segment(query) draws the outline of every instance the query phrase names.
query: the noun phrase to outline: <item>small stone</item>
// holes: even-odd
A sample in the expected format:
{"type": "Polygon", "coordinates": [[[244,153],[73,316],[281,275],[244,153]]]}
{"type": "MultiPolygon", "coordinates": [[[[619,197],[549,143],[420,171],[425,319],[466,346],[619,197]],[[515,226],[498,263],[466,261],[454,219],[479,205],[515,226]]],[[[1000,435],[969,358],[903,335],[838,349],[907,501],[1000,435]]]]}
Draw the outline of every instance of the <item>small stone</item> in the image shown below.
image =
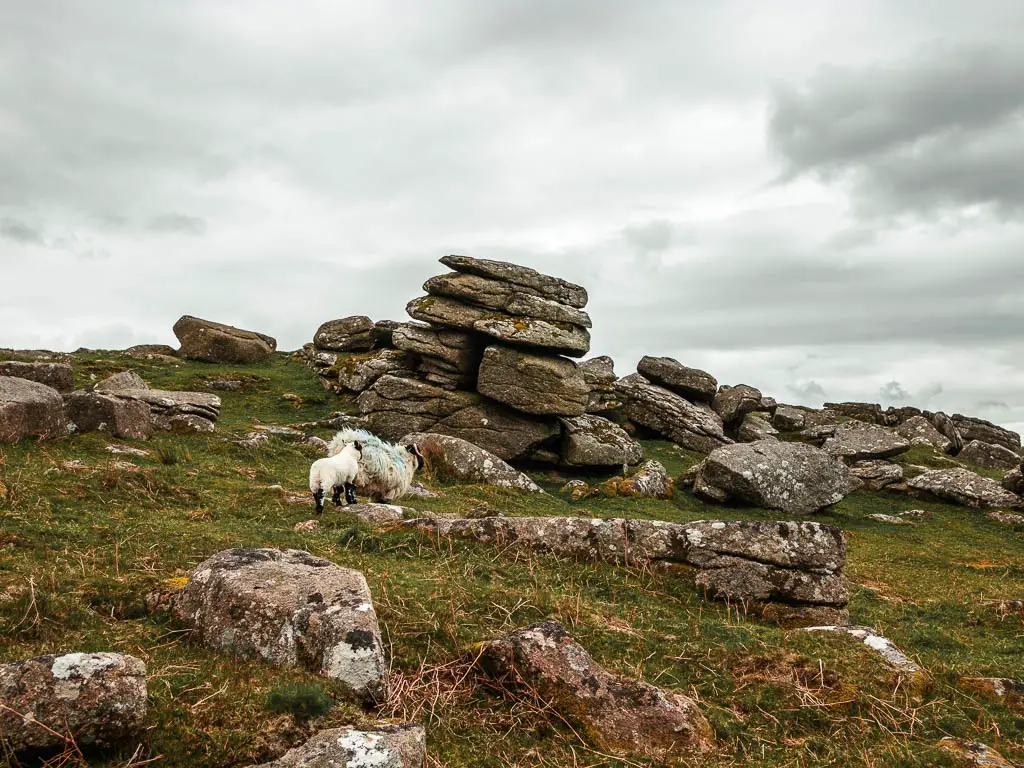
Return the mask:
{"type": "Polygon", "coordinates": [[[912,525],[912,523],[902,517],[879,513],[866,515],[868,518],[879,522],[896,525],[912,525]]]}
{"type": "Polygon", "coordinates": [[[987,513],[986,517],[999,523],[1010,526],[1024,526],[1024,515],[1016,514],[1004,511],[994,511],[987,513]]]}
{"type": "Polygon", "coordinates": [[[319,732],[302,745],[291,750],[277,760],[258,766],[254,768],[419,768],[426,764],[426,734],[421,726],[408,724],[383,726],[368,730],[356,730],[352,728],[329,729],[319,732]]]}
{"type": "Polygon", "coordinates": [[[857,626],[833,626],[806,627],[805,632],[829,632],[849,636],[861,642],[875,652],[890,666],[902,673],[911,676],[917,676],[923,674],[923,670],[911,660],[890,641],[876,632],[871,627],[857,626]]]}

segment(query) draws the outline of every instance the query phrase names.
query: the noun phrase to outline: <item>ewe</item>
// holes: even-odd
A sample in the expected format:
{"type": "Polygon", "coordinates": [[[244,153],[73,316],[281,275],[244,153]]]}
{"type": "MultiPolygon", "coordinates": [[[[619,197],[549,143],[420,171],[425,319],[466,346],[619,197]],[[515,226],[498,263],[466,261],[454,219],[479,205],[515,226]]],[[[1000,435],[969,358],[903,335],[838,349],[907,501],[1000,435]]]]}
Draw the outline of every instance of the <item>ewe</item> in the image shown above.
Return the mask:
{"type": "Polygon", "coordinates": [[[360,442],[354,441],[343,446],[337,454],[316,461],[310,466],[309,481],[310,489],[316,504],[316,515],[323,513],[323,502],[326,490],[331,488],[333,504],[341,506],[341,491],[345,491],[346,503],[353,504],[357,502],[354,481],[357,475],[362,446],[360,442]]]}
{"type": "Polygon", "coordinates": [[[332,456],[344,449],[347,444],[358,441],[362,444],[362,451],[358,464],[358,471],[354,483],[361,493],[369,495],[373,501],[391,502],[404,495],[412,482],[415,471],[423,467],[423,459],[418,447],[414,445],[404,446],[386,442],[370,432],[360,429],[344,429],[336,434],[328,446],[328,455],[332,456]]]}

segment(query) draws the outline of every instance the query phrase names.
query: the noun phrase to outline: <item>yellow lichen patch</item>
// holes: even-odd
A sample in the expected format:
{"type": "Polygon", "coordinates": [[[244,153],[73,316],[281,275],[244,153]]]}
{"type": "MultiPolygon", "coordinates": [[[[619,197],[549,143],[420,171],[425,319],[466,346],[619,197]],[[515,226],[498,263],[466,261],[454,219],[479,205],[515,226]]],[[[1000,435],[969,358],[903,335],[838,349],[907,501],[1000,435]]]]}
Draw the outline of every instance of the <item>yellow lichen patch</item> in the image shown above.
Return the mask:
{"type": "Polygon", "coordinates": [[[188,577],[181,576],[183,577],[172,577],[161,582],[161,586],[165,588],[168,591],[174,592],[182,590],[188,583],[188,577]]]}

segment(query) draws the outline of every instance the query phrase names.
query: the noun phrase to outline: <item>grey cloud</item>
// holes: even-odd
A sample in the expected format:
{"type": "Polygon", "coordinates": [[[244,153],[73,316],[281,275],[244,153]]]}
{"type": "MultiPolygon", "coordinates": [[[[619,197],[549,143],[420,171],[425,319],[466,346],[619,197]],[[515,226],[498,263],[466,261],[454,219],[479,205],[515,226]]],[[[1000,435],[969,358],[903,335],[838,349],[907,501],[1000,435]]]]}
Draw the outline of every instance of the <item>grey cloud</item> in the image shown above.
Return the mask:
{"type": "Polygon", "coordinates": [[[810,172],[826,180],[846,180],[852,185],[859,214],[875,218],[909,211],[926,214],[962,206],[990,204],[1005,216],[1024,207],[1024,185],[1020,180],[1024,171],[1024,54],[1016,44],[980,46],[933,45],[897,64],[856,69],[823,66],[802,89],[781,86],[775,90],[768,128],[769,143],[784,161],[786,180],[810,172]]]}
{"type": "Polygon", "coordinates": [[[9,217],[5,217],[0,222],[0,236],[18,242],[28,244],[44,244],[44,239],[41,231],[21,220],[9,217]]]}
{"type": "Polygon", "coordinates": [[[884,403],[908,403],[912,401],[913,397],[899,382],[894,380],[887,383],[880,388],[878,394],[884,403]]]}
{"type": "Polygon", "coordinates": [[[150,231],[160,233],[178,233],[192,235],[202,235],[206,229],[206,222],[203,218],[181,214],[165,214],[154,218],[148,223],[147,227],[150,231]]]}
{"type": "Polygon", "coordinates": [[[825,389],[815,381],[811,381],[790,383],[786,385],[787,391],[798,398],[799,402],[808,402],[823,401],[827,396],[825,389]]]}

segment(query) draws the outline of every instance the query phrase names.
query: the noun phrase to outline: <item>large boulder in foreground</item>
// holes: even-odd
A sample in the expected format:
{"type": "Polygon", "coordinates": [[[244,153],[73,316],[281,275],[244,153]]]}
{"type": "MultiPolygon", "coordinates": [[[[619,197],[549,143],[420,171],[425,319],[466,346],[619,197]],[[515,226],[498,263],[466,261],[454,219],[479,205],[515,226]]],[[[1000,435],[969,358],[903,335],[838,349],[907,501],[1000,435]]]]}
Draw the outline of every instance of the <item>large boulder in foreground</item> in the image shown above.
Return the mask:
{"type": "Polygon", "coordinates": [[[989,469],[1011,469],[1017,467],[1022,462],[1019,454],[1001,445],[987,443],[980,440],[973,440],[963,448],[958,457],[960,459],[989,469]]]}
{"type": "Polygon", "coordinates": [[[643,459],[644,453],[642,446],[634,440],[617,424],[598,416],[588,414],[580,416],[561,419],[563,436],[561,457],[564,463],[571,466],[589,466],[620,467],[626,464],[637,464],[643,459]]]}
{"type": "Polygon", "coordinates": [[[383,726],[369,730],[357,730],[353,728],[338,728],[321,731],[300,746],[291,750],[277,760],[258,766],[254,768],[422,768],[426,759],[426,735],[423,726],[408,724],[383,726]]]}
{"type": "Polygon", "coordinates": [[[556,356],[543,356],[499,345],[492,345],[485,350],[479,369],[477,389],[483,395],[523,412],[536,415],[579,416],[585,413],[590,399],[590,389],[577,365],[570,360],[556,356]]]}
{"type": "Polygon", "coordinates": [[[851,462],[890,458],[910,450],[910,441],[890,429],[872,424],[854,420],[838,425],[832,437],[825,441],[823,450],[830,455],[851,462]]]}
{"type": "Polygon", "coordinates": [[[153,424],[149,405],[140,401],[126,399],[96,391],[77,391],[65,396],[65,406],[68,419],[75,425],[79,432],[87,432],[101,430],[120,438],[145,440],[151,437],[153,430],[153,424]]]}
{"type": "Polygon", "coordinates": [[[617,676],[597,664],[587,651],[574,641],[562,625],[554,622],[540,622],[490,641],[481,650],[477,665],[499,682],[538,697],[563,717],[576,723],[597,746],[608,752],[635,754],[659,760],[709,750],[713,744],[713,732],[707,720],[693,700],[681,694],[665,691],[640,680],[617,676]]]}
{"type": "Polygon", "coordinates": [[[0,700],[8,709],[0,710],[0,735],[6,748],[16,753],[26,750],[40,750],[65,747],[65,737],[84,747],[102,747],[117,746],[139,734],[145,720],[147,701],[146,668],[142,661],[134,657],[117,653],[70,653],[62,655],[49,655],[0,665],[0,700]]]}
{"type": "Polygon", "coordinates": [[[637,372],[652,382],[678,394],[691,402],[712,402],[718,390],[718,382],[714,377],[702,370],[688,367],[669,357],[644,356],[638,363],[637,372]]]}
{"type": "Polygon", "coordinates": [[[366,316],[353,316],[324,322],[315,332],[313,342],[317,350],[336,352],[360,352],[367,351],[373,348],[375,343],[375,326],[372,320],[366,316]]]}
{"type": "Polygon", "coordinates": [[[25,379],[46,385],[62,393],[71,392],[74,388],[74,378],[71,365],[66,363],[42,362],[0,361],[0,376],[7,376],[25,379]]]}
{"type": "Polygon", "coordinates": [[[173,330],[181,344],[180,355],[186,358],[205,362],[222,363],[251,363],[258,362],[268,357],[276,350],[277,342],[273,337],[223,324],[185,315],[174,324],[173,330]]]}
{"type": "Polygon", "coordinates": [[[974,508],[982,508],[1019,507],[1022,503],[1021,497],[1003,488],[998,481],[983,477],[964,468],[959,467],[950,469],[927,471],[910,480],[907,484],[911,489],[924,492],[952,503],[974,508]]]}
{"type": "Polygon", "coordinates": [[[5,376],[0,376],[0,442],[15,442],[23,438],[53,439],[67,434],[67,425],[62,395],[56,390],[43,384],[25,379],[5,376]]]}
{"type": "Polygon", "coordinates": [[[624,400],[623,411],[629,419],[654,431],[685,448],[707,454],[718,447],[734,442],[724,434],[722,421],[711,409],[694,404],[668,389],[655,385],[639,374],[634,374],[616,381],[616,388],[624,400]]]}
{"type": "Polygon", "coordinates": [[[538,493],[543,493],[542,489],[527,476],[515,469],[493,454],[467,441],[449,435],[415,433],[404,436],[400,441],[402,445],[417,445],[423,454],[425,469],[462,482],[500,487],[538,493]]]}
{"type": "Polygon", "coordinates": [[[387,668],[379,628],[368,585],[362,574],[300,550],[263,549],[226,549],[197,566],[174,602],[175,617],[191,629],[193,638],[207,646],[246,658],[257,658],[278,666],[297,666],[338,681],[360,700],[379,703],[385,694],[387,668]]]}
{"type": "Polygon", "coordinates": [[[807,444],[772,441],[760,441],[715,449],[700,466],[695,479],[694,491],[703,498],[720,503],[733,500],[799,515],[811,514],[839,502],[860,485],[846,466],[815,447],[807,444]]]}

